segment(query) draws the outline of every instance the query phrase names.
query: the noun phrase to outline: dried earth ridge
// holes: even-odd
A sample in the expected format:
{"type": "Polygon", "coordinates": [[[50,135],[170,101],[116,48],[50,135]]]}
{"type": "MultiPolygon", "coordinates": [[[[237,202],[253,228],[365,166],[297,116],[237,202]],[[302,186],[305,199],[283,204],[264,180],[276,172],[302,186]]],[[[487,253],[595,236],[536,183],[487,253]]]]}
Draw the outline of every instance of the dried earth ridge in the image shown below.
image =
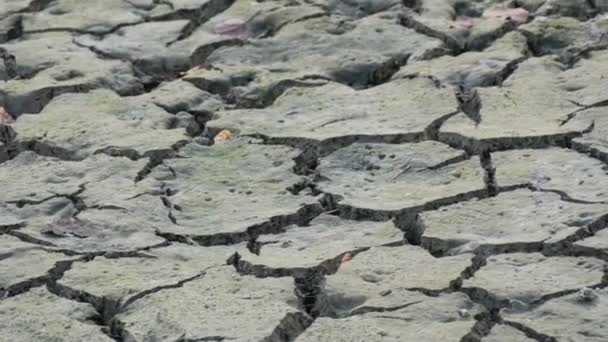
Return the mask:
{"type": "Polygon", "coordinates": [[[608,0],[0,0],[0,341],[190,342],[199,341],[333,342],[348,341],[503,342],[608,341],[608,67],[608,0]]]}

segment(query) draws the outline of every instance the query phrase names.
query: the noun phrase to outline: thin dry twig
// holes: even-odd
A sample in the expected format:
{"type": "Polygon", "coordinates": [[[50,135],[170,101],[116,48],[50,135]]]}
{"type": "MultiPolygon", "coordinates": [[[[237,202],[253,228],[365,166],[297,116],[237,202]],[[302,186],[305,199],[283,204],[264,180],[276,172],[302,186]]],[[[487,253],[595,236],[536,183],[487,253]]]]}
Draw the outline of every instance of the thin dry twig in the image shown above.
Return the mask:
{"type": "Polygon", "coordinates": [[[406,162],[399,173],[389,180],[392,182],[394,181],[399,177],[408,171],[412,166],[408,164],[412,161],[413,158],[417,156],[417,153],[414,153],[406,162]]]}

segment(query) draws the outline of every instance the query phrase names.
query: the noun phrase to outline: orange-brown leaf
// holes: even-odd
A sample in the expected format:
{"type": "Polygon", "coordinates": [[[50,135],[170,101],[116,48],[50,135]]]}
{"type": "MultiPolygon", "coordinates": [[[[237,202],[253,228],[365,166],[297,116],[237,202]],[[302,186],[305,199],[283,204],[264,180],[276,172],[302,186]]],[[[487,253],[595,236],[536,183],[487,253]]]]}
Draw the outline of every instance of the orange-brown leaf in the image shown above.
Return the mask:
{"type": "Polygon", "coordinates": [[[214,143],[219,143],[227,141],[232,137],[232,135],[231,131],[227,129],[224,129],[218,133],[214,138],[214,143]]]}

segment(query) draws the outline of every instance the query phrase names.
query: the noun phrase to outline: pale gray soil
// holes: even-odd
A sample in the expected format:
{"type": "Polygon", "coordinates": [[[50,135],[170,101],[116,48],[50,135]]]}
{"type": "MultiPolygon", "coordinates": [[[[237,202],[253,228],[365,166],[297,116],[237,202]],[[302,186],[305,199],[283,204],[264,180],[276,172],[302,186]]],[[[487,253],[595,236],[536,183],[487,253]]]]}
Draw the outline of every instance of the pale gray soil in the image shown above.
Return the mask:
{"type": "Polygon", "coordinates": [[[306,341],[507,342],[608,342],[608,3],[601,0],[0,0],[0,341],[82,342],[306,341]]]}

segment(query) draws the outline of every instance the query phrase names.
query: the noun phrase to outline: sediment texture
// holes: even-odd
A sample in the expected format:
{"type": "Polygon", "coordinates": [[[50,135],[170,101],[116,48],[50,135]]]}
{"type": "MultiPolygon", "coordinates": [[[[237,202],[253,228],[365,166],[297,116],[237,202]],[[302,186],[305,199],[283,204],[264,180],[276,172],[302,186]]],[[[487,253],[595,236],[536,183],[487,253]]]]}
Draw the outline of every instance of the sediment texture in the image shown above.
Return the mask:
{"type": "Polygon", "coordinates": [[[273,341],[438,341],[489,342],[608,341],[608,289],[608,1],[592,0],[4,0],[0,6],[0,341],[273,341]]]}

